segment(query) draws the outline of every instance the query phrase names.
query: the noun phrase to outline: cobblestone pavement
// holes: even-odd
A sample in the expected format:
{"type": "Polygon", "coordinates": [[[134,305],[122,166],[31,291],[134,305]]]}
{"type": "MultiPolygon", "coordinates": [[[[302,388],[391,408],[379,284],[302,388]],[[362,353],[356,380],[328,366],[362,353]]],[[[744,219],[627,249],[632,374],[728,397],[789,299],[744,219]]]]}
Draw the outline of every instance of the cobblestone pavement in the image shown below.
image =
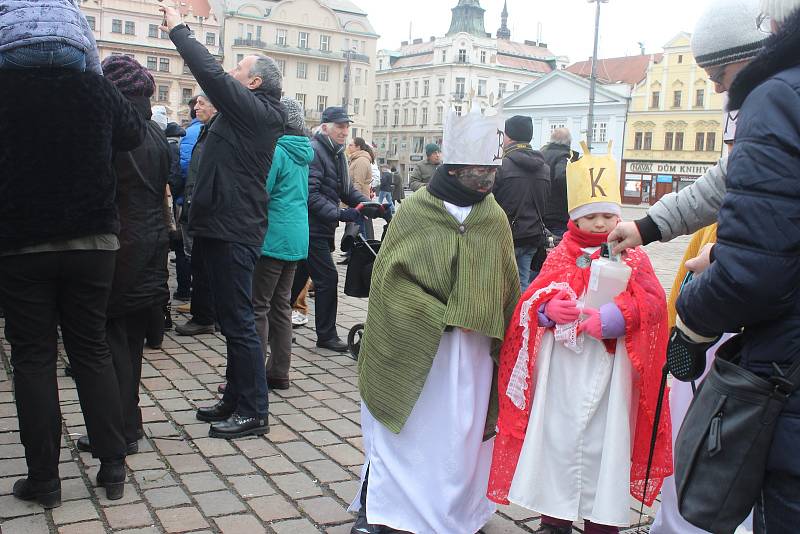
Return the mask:
{"type": "MultiPolygon", "coordinates": [[[[355,362],[348,357],[315,348],[315,336],[311,328],[297,329],[290,390],[270,392],[270,433],[262,438],[228,441],[207,438],[209,425],[195,420],[195,407],[213,403],[225,369],[225,344],[221,335],[202,335],[191,339],[168,332],[161,350],[146,350],[142,377],[141,398],[146,438],[140,441],[140,453],[127,458],[128,479],[123,500],[110,502],[93,486],[99,463],[75,448],[75,440],[86,431],[74,384],[63,372],[63,360],[59,360],[59,385],[64,424],[60,470],[64,503],[60,508],[45,512],[39,507],[16,499],[10,494],[13,482],[26,472],[23,448],[20,443],[10,373],[9,346],[3,338],[0,349],[0,530],[4,534],[57,532],[61,534],[214,532],[245,534],[266,532],[279,534],[348,533],[353,519],[345,509],[358,490],[358,476],[363,459],[355,362]]],[[[514,506],[501,508],[481,532],[489,534],[533,532],[540,522],[534,514],[514,506]]],[[[687,240],[648,248],[663,284],[668,287],[687,240]]],[[[367,301],[342,296],[339,307],[339,328],[342,335],[366,317],[367,301]]],[[[638,510],[632,502],[631,521],[638,524],[638,510]]],[[[639,216],[639,210],[627,210],[627,217],[639,216]]],[[[646,510],[645,524],[652,519],[652,510],[646,510]]],[[[186,320],[176,314],[176,323],[186,320]]]]}

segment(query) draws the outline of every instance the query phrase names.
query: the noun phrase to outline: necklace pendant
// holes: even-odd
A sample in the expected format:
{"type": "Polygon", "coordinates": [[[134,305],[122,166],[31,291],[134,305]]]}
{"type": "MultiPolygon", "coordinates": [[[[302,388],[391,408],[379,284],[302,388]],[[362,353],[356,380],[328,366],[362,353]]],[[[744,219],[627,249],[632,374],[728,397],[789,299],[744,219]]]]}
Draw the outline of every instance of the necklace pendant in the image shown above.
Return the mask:
{"type": "Polygon", "coordinates": [[[584,269],[588,268],[591,264],[591,256],[587,254],[581,254],[576,260],[576,264],[579,268],[584,269]]]}

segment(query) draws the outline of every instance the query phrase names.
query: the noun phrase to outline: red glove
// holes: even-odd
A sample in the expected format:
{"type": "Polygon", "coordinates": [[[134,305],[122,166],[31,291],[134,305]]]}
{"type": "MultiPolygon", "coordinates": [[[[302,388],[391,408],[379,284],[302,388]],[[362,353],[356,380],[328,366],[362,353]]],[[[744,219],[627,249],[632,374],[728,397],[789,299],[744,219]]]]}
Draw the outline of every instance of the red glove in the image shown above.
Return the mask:
{"type": "Polygon", "coordinates": [[[546,316],[557,324],[568,324],[577,320],[580,316],[580,312],[577,307],[577,302],[573,299],[564,291],[561,291],[546,304],[544,312],[546,316]]]}
{"type": "Polygon", "coordinates": [[[578,326],[577,334],[584,332],[590,336],[600,340],[603,339],[601,314],[599,310],[588,308],[583,308],[583,314],[588,316],[588,318],[582,321],[578,326]]]}

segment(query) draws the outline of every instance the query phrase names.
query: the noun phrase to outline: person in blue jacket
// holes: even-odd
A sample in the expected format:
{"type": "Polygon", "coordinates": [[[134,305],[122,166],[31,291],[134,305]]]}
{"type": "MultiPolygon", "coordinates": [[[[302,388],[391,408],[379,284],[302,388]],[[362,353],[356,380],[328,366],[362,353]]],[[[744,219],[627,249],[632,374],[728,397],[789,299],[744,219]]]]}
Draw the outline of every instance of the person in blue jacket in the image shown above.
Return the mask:
{"type": "MultiPolygon", "coordinates": [[[[718,242],[710,251],[711,264],[702,276],[685,287],[678,300],[679,327],[693,342],[700,343],[713,339],[722,332],[742,332],[741,366],[761,376],[772,376],[776,365],[785,371],[800,358],[800,149],[800,0],[762,0],[762,15],[754,23],[774,32],[759,55],[738,74],[729,91],[729,109],[740,109],[735,146],[729,160],[726,193],[719,216],[718,242]]],[[[755,532],[796,533],[800,514],[800,458],[797,454],[797,445],[800,441],[800,393],[795,392],[790,398],[777,424],[761,494],[754,514],[755,532]]]]}
{"type": "Polygon", "coordinates": [[[268,206],[268,225],[261,255],[255,267],[253,283],[253,298],[256,326],[265,354],[269,354],[266,366],[266,375],[269,388],[288,389],[291,356],[292,330],[290,294],[298,262],[307,258],[309,242],[308,209],[308,185],[309,165],[315,156],[309,139],[304,133],[304,111],[299,101],[283,96],[281,103],[287,112],[286,134],[278,140],[272,165],[267,179],[266,188],[270,198],[268,206]]]}

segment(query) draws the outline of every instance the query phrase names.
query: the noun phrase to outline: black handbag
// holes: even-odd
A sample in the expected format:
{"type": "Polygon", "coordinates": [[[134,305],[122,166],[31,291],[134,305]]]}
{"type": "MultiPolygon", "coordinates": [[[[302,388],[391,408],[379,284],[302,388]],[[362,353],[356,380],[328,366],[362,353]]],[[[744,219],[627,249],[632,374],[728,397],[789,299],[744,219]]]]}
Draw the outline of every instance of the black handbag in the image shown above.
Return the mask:
{"type": "Polygon", "coordinates": [[[733,533],[749,514],[760,495],[776,424],[789,398],[800,386],[800,361],[794,363],[785,374],[776,364],[772,377],[763,378],[739,366],[742,340],[742,335],[732,338],[718,349],[714,364],[693,399],[676,440],[674,456],[676,486],[680,513],[689,523],[715,534],[733,533]]]}

